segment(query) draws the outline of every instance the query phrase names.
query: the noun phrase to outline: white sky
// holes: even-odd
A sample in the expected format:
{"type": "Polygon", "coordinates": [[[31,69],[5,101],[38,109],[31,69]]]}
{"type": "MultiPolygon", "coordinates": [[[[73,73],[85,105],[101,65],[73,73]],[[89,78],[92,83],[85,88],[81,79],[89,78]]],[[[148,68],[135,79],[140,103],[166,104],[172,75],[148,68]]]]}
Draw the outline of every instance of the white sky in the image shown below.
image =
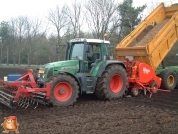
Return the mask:
{"type": "MultiPolygon", "coordinates": [[[[59,6],[64,4],[65,3],[69,3],[73,1],[74,0],[0,0],[0,22],[4,20],[4,21],[8,21],[10,18],[14,17],[25,16],[37,18],[37,17],[40,18],[47,16],[47,14],[50,10],[51,9],[55,9],[55,8],[58,4],[59,6]]],[[[136,6],[140,6],[144,4],[148,4],[149,7],[151,2],[151,1],[158,2],[158,3],[168,1],[168,0],[133,0],[133,5],[136,6]]],[[[178,0],[169,0],[170,1],[166,3],[169,3],[174,2],[172,3],[178,2],[178,0]]],[[[121,2],[124,0],[119,0],[117,1],[121,2]]]]}

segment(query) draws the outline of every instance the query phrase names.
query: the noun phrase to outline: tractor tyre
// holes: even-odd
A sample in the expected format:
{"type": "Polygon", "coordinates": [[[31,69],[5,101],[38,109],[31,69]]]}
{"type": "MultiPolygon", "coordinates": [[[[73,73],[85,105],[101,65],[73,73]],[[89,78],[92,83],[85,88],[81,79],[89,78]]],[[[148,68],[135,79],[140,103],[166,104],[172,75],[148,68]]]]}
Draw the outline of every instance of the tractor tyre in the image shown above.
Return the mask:
{"type": "Polygon", "coordinates": [[[120,65],[109,65],[103,73],[100,78],[99,77],[97,83],[96,87],[95,94],[98,98],[106,100],[106,99],[110,100],[115,99],[117,99],[121,97],[125,94],[127,83],[127,75],[125,69],[120,65]]]}
{"type": "Polygon", "coordinates": [[[51,96],[50,102],[52,102],[54,106],[66,106],[73,105],[74,101],[75,103],[77,99],[79,94],[79,87],[77,82],[74,78],[69,75],[65,74],[61,74],[57,75],[50,77],[49,81],[50,83],[51,89],[50,98],[51,96]]]}
{"type": "Polygon", "coordinates": [[[176,84],[175,89],[178,89],[178,71],[176,71],[177,80],[176,84]]]}
{"type": "Polygon", "coordinates": [[[153,81],[151,81],[149,85],[150,88],[154,88],[152,89],[151,90],[152,93],[157,93],[158,89],[157,91],[158,87],[158,86],[157,82],[153,81]]]}
{"type": "Polygon", "coordinates": [[[177,83],[177,77],[175,72],[171,70],[165,70],[161,72],[160,77],[162,78],[161,87],[161,88],[167,90],[165,89],[169,90],[173,90],[175,87],[177,83]]]}

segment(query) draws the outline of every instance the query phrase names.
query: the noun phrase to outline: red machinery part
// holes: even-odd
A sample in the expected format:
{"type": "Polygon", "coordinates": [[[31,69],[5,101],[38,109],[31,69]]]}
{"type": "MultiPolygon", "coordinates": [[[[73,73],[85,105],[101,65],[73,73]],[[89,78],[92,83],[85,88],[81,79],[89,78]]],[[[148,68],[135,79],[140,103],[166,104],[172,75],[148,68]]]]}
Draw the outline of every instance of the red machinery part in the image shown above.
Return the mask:
{"type": "Polygon", "coordinates": [[[158,91],[163,91],[170,92],[169,90],[165,90],[159,89],[161,84],[161,78],[157,76],[156,75],[155,70],[149,65],[145,63],[141,63],[137,61],[133,61],[127,60],[127,61],[123,63],[125,63],[128,79],[128,89],[130,89],[132,93],[133,92],[137,93],[137,89],[140,90],[145,90],[149,92],[151,98],[152,93],[154,93],[158,91]],[[155,85],[151,84],[154,82],[155,85]]]}
{"type": "Polygon", "coordinates": [[[30,105],[29,103],[31,102],[38,101],[37,103],[41,101],[41,102],[45,100],[49,100],[50,98],[50,84],[48,83],[42,88],[40,87],[39,89],[37,82],[36,83],[33,73],[34,72],[30,69],[25,73],[18,79],[14,81],[8,81],[0,80],[0,85],[2,86],[0,89],[0,93],[1,99],[0,97],[0,102],[10,107],[14,107],[14,103],[15,104],[15,108],[17,104],[20,105],[21,102],[22,106],[26,107],[30,105]],[[42,99],[43,100],[38,100],[39,96],[43,96],[42,99]]]}

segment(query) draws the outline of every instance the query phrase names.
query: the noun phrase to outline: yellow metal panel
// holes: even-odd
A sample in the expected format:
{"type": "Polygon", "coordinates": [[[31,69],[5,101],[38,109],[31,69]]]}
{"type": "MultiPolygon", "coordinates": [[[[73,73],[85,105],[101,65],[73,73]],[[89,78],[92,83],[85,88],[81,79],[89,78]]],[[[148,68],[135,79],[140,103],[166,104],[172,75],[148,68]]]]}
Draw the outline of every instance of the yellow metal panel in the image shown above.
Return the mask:
{"type": "Polygon", "coordinates": [[[175,43],[177,41],[178,37],[177,32],[178,34],[178,5],[169,7],[165,7],[163,3],[162,3],[151,13],[127,36],[116,46],[115,50],[118,60],[124,61],[125,60],[125,56],[133,56],[134,60],[135,60],[146,63],[150,65],[155,69],[156,69],[168,53],[175,43]],[[165,24],[157,32],[156,34],[151,41],[145,43],[140,46],[138,46],[138,45],[142,39],[143,38],[144,38],[146,34],[154,28],[156,24],[165,24]]]}

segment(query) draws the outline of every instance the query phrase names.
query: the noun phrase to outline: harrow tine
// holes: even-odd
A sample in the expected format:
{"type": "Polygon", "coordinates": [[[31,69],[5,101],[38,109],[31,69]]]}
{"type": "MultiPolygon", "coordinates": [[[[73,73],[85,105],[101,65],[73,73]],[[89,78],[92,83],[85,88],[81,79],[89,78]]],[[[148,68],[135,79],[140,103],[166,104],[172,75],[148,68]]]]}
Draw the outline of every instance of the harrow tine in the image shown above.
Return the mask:
{"type": "Polygon", "coordinates": [[[36,101],[33,99],[32,98],[32,103],[31,107],[34,106],[34,105],[36,101]]]}
{"type": "Polygon", "coordinates": [[[29,107],[29,98],[27,98],[27,104],[25,108],[25,109],[29,107]]]}
{"type": "Polygon", "coordinates": [[[18,107],[21,102],[22,102],[22,98],[20,96],[18,103],[18,107]]]}
{"type": "Polygon", "coordinates": [[[20,101],[18,106],[22,107],[21,106],[23,105],[24,101],[24,97],[21,98],[21,103],[20,101]]]}
{"type": "Polygon", "coordinates": [[[38,105],[38,101],[36,101],[36,106],[33,108],[36,109],[38,105]]]}
{"type": "Polygon", "coordinates": [[[29,106],[32,107],[33,101],[33,99],[28,100],[30,101],[29,106]]]}
{"type": "Polygon", "coordinates": [[[22,108],[24,108],[26,104],[27,99],[26,97],[23,105],[22,108]]]}

